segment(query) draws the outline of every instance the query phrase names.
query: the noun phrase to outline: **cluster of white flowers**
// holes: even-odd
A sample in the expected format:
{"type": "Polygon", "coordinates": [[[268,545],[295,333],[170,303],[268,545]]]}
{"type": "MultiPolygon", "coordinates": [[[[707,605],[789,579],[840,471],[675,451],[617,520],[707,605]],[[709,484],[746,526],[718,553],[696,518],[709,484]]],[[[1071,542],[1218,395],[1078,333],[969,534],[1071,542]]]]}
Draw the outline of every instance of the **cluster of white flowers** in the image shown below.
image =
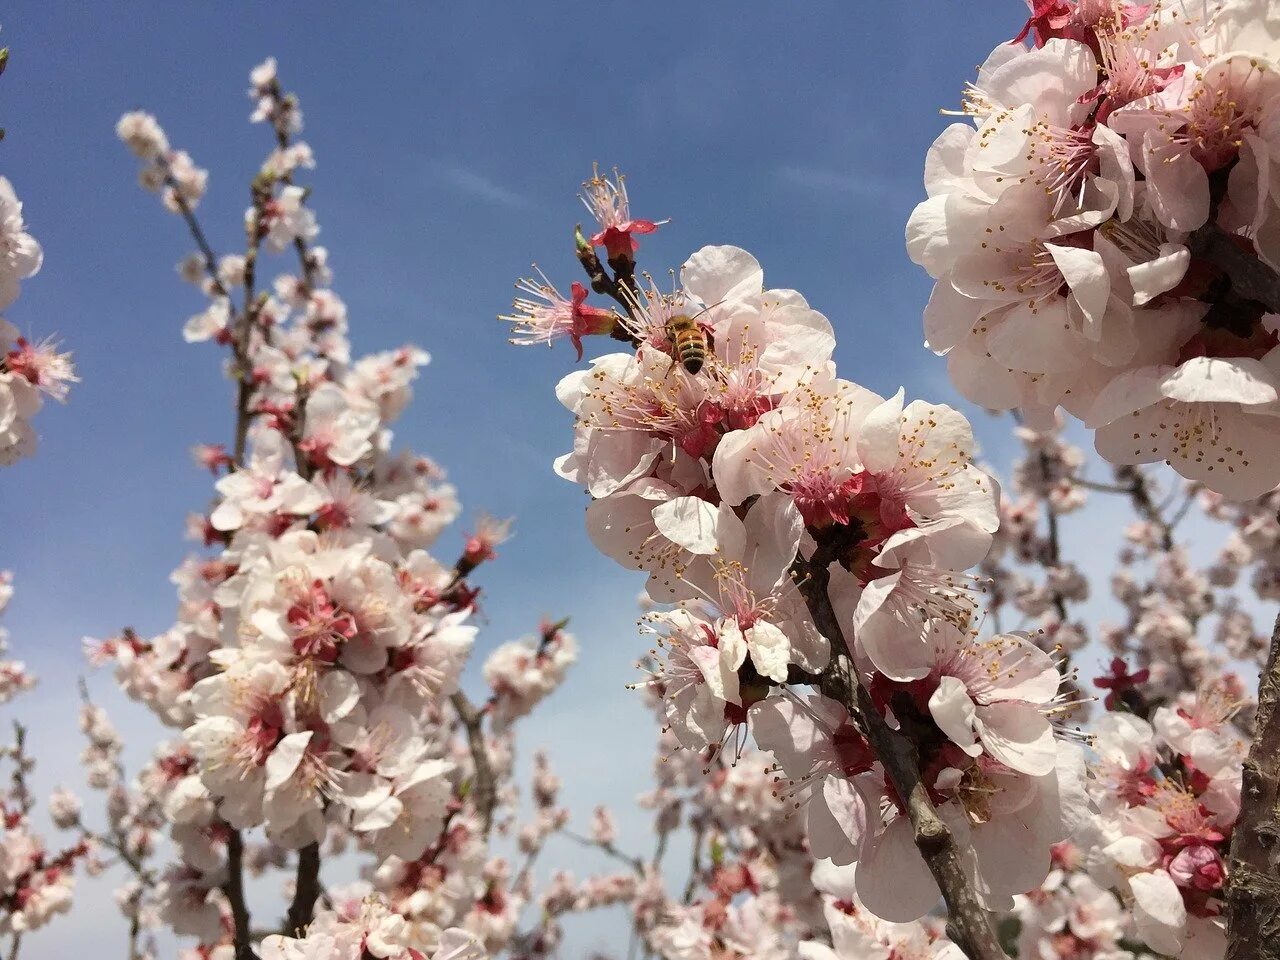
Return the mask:
{"type": "MultiPolygon", "coordinates": [[[[47,396],[61,401],[66,398],[70,384],[77,380],[68,354],[60,351],[52,339],[34,344],[20,334],[17,327],[0,315],[0,466],[7,465],[34,453],[37,439],[30,422],[47,396]]],[[[0,311],[10,308],[20,293],[20,281],[35,275],[42,265],[42,247],[26,230],[22,206],[8,179],[0,176],[0,311]]]]}
{"type": "MultiPolygon", "coordinates": [[[[26,749],[27,729],[15,723],[15,742],[0,748],[0,760],[11,764],[11,785],[0,793],[0,933],[17,939],[27,932],[39,929],[56,916],[71,909],[76,866],[89,858],[92,846],[83,840],[61,851],[51,850],[35,828],[31,816],[36,804],[26,781],[36,764],[26,749]]],[[[0,702],[7,702],[14,694],[34,687],[35,679],[17,662],[0,659],[0,702]]],[[[65,826],[78,814],[79,800],[68,792],[60,790],[50,800],[49,813],[56,826],[65,826]]],[[[11,576],[7,571],[0,574],[0,614],[12,595],[11,576]]],[[[5,631],[0,627],[0,653],[3,653],[5,631]]]]}
{"type": "Polygon", "coordinates": [[[966,397],[988,409],[1018,409],[1040,421],[1059,404],[1095,430],[1098,453],[1117,465],[1167,461],[1182,475],[1235,498],[1255,497],[1280,485],[1276,419],[1280,412],[1279,290],[1260,291],[1222,269],[1250,252],[1271,268],[1280,265],[1280,189],[1272,182],[1280,111],[1280,43],[1270,25],[1277,12],[1270,0],[1199,0],[1193,3],[1065,2],[1037,2],[1027,28],[1036,44],[1005,43],[996,48],[966,90],[962,113],[973,121],[950,125],[933,144],[924,167],[928,199],[917,207],[906,230],[909,254],[938,281],[924,316],[928,346],[946,357],[953,382],[966,397]]]}
{"type": "Polygon", "coordinates": [[[1184,691],[1172,703],[1155,708],[1149,722],[1129,713],[1110,713],[1094,724],[1095,748],[1100,759],[1089,787],[1099,815],[1089,821],[1074,841],[1084,853],[1084,869],[1106,888],[1118,891],[1131,908],[1136,934],[1154,952],[1167,955],[1219,956],[1226,949],[1222,917],[1228,842],[1240,808],[1241,772],[1246,747],[1230,722],[1241,705],[1230,690],[1215,682],[1196,691],[1184,691]]]}
{"type": "Polygon", "coordinates": [[[261,960],[364,960],[369,957],[378,960],[487,960],[487,954],[482,944],[470,933],[457,928],[446,930],[429,944],[416,939],[413,925],[389,909],[384,900],[371,896],[344,912],[326,911],[319,914],[302,937],[268,936],[261,945],[261,960]]]}
{"type": "MultiPolygon", "coordinates": [[[[13,955],[21,938],[71,909],[76,867],[92,860],[92,844],[83,838],[59,852],[50,848],[31,820],[36,804],[26,781],[35,765],[26,745],[27,728],[14,720],[15,742],[0,749],[0,759],[11,764],[11,785],[0,794],[0,935],[9,936],[13,955]]],[[[63,401],[76,379],[69,355],[59,351],[53,339],[33,344],[6,318],[0,315],[0,468],[34,454],[37,439],[31,421],[47,396],[63,401]]],[[[0,311],[9,311],[21,292],[21,282],[35,275],[43,263],[41,244],[27,231],[22,205],[8,179],[0,175],[0,311]]],[[[36,679],[21,660],[7,658],[9,633],[0,625],[0,705],[35,687],[36,679]]],[[[80,801],[68,791],[58,790],[51,799],[48,812],[56,827],[66,826],[77,818],[80,801]]],[[[13,574],[0,569],[0,616],[5,612],[14,595],[13,574]]],[[[7,60],[7,48],[0,52],[0,71],[7,60]]]]}
{"type": "MultiPolygon", "coordinates": [[[[745,727],[772,752],[806,816],[811,854],[843,864],[859,861],[859,894],[866,908],[891,921],[913,921],[933,908],[940,891],[915,845],[903,802],[844,705],[819,694],[797,697],[787,684],[816,684],[835,652],[851,656],[863,683],[887,717],[931,730],[916,740],[930,795],[958,838],[987,903],[995,908],[1045,879],[1052,844],[1065,838],[1083,796],[1081,751],[1056,735],[1062,677],[1051,657],[1023,634],[978,638],[971,568],[987,556],[998,524],[998,487],[971,462],[975,443],[967,419],[950,407],[876,394],[835,374],[832,325],[796,291],[766,288],[760,263],[739,247],[704,247],[684,262],[676,291],[634,286],[634,242],[607,250],[616,277],[605,275],[588,241],[579,241],[579,257],[597,289],[613,293],[623,309],[593,331],[566,321],[557,294],[544,284],[545,308],[516,303],[521,342],[606,333],[633,343],[634,351],[606,355],[560,381],[556,395],[576,417],[573,451],[556,461],[557,472],[592,494],[586,525],[596,547],[625,566],[646,572],[648,596],[671,607],[645,617],[664,650],[650,681],[662,697],[666,721],[683,747],[714,753],[745,727]],[[824,636],[812,611],[814,575],[823,583],[838,635],[824,636]]],[[[601,228],[611,228],[612,207],[602,211],[601,228]]]]}
{"type": "MultiPolygon", "coordinates": [[[[8,650],[8,631],[0,625],[0,703],[7,703],[17,694],[31,689],[36,683],[35,677],[28,671],[23,662],[4,658],[8,650]]],[[[4,613],[13,596],[14,591],[12,572],[3,569],[0,573],[0,614],[4,613]]]]}
{"type": "Polygon", "coordinates": [[[302,941],[273,937],[262,944],[267,956],[353,955],[474,957],[446,928],[466,920],[488,884],[485,837],[511,768],[505,730],[562,682],[577,645],[561,624],[545,629],[542,644],[502,646],[484,667],[493,692],[488,702],[473,708],[458,687],[474,641],[477,590],[467,579],[509,534],[509,523],[480,518],[451,566],[427,552],[460,513],[456,492],[429,458],[393,450],[392,422],[408,407],[413,382],[430,357],[414,346],[352,358],[346,305],[333,290],[326,250],[312,245],[320,228],[294,172],[311,165],[295,97],[282,93],[272,60],[251,74],[254,120],[271,123],[276,146],[253,181],[253,203],[246,214],[247,251],[216,258],[192,212],[205,184],[184,153],[173,151],[155,118],[136,112],[121,119],[117,133],[144,163],[143,184],[164,188],[166,205],[186,220],[200,249],[178,267],[208,301],[186,324],[184,338],[225,347],[238,398],[234,443],[196,446],[193,459],[216,476],[214,502],[188,522],[188,533],[208,550],[187,559],[172,575],[180,598],[176,624],[149,640],[131,630],[86,645],[92,661],[113,664],[121,688],[182,734],[181,742],[165,745],[129,787],[124,786],[114,734],[86,707],[89,779],[109,795],[108,837],[136,874],[119,899],[137,926],[167,925],[213,952],[243,943],[241,893],[230,892],[242,871],[283,866],[299,850],[293,924],[311,923],[319,858],[353,843],[381,864],[376,883],[399,913],[370,905],[349,915],[320,914],[302,941]],[[259,292],[267,253],[297,253],[297,266],[259,292]],[[167,830],[179,860],[163,870],[148,866],[160,828],[167,830]],[[252,847],[245,837],[263,826],[267,843],[252,847]],[[448,875],[448,891],[428,882],[448,875]]]}

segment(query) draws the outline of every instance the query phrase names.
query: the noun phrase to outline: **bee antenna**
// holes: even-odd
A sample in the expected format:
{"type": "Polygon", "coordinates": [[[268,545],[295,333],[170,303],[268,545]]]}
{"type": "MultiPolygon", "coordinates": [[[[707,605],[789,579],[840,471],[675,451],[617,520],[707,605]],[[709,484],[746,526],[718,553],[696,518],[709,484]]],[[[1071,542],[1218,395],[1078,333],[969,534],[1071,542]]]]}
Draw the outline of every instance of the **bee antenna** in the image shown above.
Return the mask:
{"type": "Polygon", "coordinates": [[[690,318],[693,322],[710,310],[724,303],[724,298],[722,300],[710,305],[705,306],[702,310],[690,318]]]}

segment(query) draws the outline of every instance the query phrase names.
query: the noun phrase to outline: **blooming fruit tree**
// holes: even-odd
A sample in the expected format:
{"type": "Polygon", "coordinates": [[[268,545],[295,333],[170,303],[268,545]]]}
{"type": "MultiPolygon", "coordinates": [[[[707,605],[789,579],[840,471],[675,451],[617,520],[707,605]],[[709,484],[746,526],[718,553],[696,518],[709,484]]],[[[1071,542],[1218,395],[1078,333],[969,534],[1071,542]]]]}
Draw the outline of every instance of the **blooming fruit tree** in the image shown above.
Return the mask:
{"type": "MultiPolygon", "coordinates": [[[[17,729],[0,867],[0,930],[16,958],[26,935],[70,907],[75,874],[119,870],[129,960],[177,953],[186,960],[465,960],[559,956],[570,916],[609,907],[620,922],[612,950],[679,960],[833,960],[1279,956],[1280,670],[1269,626],[1280,591],[1280,295],[1269,153],[1280,150],[1280,10],[1261,0],[1189,3],[1035,0],[1020,36],[995,48],[924,164],[927,194],[906,227],[909,253],[938,282],[924,313],[926,336],[963,396],[1010,419],[1023,452],[999,482],[962,411],[899,392],[882,395],[838,375],[836,327],[797,290],[768,286],[759,260],[735,245],[694,250],[665,287],[638,267],[641,240],[664,222],[633,216],[625,178],[592,173],[581,197],[596,224],[573,231],[576,279],[525,278],[507,321],[515,344],[569,343],[579,365],[555,386],[569,428],[554,472],[587,492],[586,529],[598,550],[645,577],[642,629],[652,644],[632,685],[655,719],[651,850],[623,850],[615,814],[601,805],[578,831],[548,754],[535,752],[526,783],[516,776],[516,729],[565,678],[579,651],[563,620],[497,649],[483,664],[484,695],[463,690],[481,599],[474,577],[509,533],[508,522],[478,517],[452,564],[429,552],[461,508],[440,467],[392,442],[427,354],[412,347],[356,358],[307,186],[301,110],[269,60],[251,72],[252,119],[270,130],[270,152],[250,183],[243,252],[218,256],[197,216],[208,176],[145,112],[124,115],[117,133],[141,163],[140,181],[183,221],[197,249],[178,268],[204,299],[182,336],[223,350],[235,400],[229,442],[197,445],[194,460],[214,475],[214,501],[187,525],[201,549],[172,575],[180,596],[174,626],[150,639],[126,629],[87,648],[172,734],[131,777],[109,717],[83,690],[84,764],[101,813],[59,789],[47,810],[70,842],[56,855],[32,830],[25,730],[17,729]],[[1134,513],[1111,569],[1073,563],[1064,526],[1096,497],[1115,498],[1134,513]],[[582,878],[545,865],[559,843],[583,844],[617,867],[582,878]],[[1104,576],[1124,622],[1093,621],[1083,606],[1104,576]],[[1092,431],[1105,474],[1066,436],[1066,412],[1092,431]],[[1185,542],[1188,515],[1220,541],[1185,542]],[[588,341],[615,348],[582,365],[588,341]]],[[[0,436],[9,461],[32,449],[31,413],[75,379],[66,356],[11,335],[0,370],[0,436]]],[[[0,179],[0,307],[40,264],[8,182],[0,179]]],[[[19,664],[0,662],[0,697],[31,684],[19,664]]]]}

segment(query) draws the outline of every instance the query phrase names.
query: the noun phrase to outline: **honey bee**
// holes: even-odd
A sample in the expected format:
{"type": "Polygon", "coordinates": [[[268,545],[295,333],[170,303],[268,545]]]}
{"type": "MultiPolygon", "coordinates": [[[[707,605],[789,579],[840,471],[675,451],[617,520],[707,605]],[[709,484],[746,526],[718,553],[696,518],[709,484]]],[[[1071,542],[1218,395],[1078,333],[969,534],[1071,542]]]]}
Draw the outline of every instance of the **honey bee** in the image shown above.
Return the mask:
{"type": "Polygon", "coordinates": [[[672,349],[672,367],[678,361],[690,375],[697,375],[704,365],[711,346],[709,334],[698,321],[698,317],[712,308],[708,307],[696,315],[677,314],[670,317],[664,325],[664,333],[672,349]]]}

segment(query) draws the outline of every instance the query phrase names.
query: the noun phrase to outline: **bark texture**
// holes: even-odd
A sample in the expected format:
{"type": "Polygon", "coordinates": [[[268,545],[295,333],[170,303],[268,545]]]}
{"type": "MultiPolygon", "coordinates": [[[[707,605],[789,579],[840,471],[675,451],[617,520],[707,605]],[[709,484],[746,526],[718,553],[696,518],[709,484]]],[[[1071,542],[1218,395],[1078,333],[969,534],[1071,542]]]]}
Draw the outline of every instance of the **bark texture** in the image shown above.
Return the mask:
{"type": "Polygon", "coordinates": [[[1280,960],[1280,654],[1280,616],[1274,627],[1267,664],[1260,678],[1254,740],[1243,766],[1241,809],[1232,837],[1227,891],[1228,960],[1280,960]]]}

